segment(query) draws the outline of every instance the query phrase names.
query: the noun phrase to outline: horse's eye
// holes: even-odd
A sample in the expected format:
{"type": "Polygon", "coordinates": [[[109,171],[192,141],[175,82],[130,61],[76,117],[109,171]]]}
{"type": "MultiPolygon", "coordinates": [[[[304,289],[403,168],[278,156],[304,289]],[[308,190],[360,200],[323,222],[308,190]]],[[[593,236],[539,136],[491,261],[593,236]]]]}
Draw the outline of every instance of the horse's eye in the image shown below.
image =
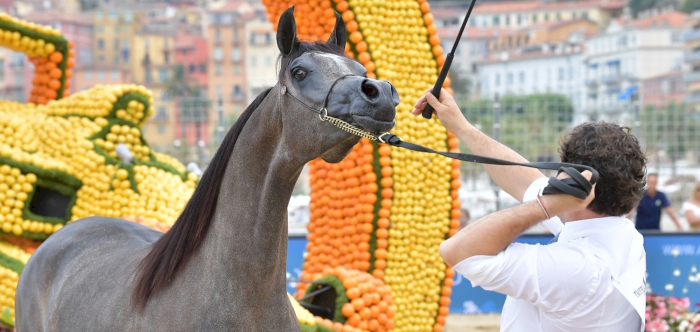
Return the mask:
{"type": "Polygon", "coordinates": [[[296,69],[293,73],[295,79],[299,81],[303,80],[307,74],[307,72],[302,69],[296,69]]]}

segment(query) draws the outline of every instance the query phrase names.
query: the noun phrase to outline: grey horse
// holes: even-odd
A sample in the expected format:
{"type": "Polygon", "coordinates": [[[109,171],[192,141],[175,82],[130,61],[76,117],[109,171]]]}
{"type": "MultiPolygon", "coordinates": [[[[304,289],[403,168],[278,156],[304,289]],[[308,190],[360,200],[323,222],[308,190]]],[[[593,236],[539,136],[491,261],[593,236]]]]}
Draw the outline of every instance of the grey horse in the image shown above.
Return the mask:
{"type": "Polygon", "coordinates": [[[102,217],[91,217],[69,224],[42,244],[28,262],[21,276],[16,293],[16,324],[18,332],[78,331],[299,331],[298,323],[286,293],[287,207],[295,183],[304,165],[318,156],[328,162],[340,162],[360,139],[321,120],[316,112],[326,100],[328,114],[373,133],[388,131],[394,126],[395,109],[399,101],[397,91],[387,82],[368,79],[364,67],[343,54],[347,34],[343,21],[336,12],[335,30],[327,42],[305,43],[296,39],[296,25],[291,7],[280,18],[276,42],[281,52],[278,84],[262,93],[244,112],[225,138],[187,205],[171,230],[164,234],[132,222],[102,217]]]}

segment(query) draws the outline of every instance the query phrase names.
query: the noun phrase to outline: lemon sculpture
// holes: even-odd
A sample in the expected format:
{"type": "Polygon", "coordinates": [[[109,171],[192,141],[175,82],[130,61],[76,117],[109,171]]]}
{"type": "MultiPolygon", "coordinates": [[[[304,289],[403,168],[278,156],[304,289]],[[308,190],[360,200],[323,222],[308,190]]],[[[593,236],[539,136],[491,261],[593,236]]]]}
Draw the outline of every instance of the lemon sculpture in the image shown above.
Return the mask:
{"type": "Polygon", "coordinates": [[[153,151],[143,137],[142,126],[153,112],[151,92],[142,86],[130,85],[99,86],[68,96],[70,69],[73,65],[71,45],[55,30],[0,14],[0,45],[26,54],[35,67],[34,86],[28,104],[0,100],[0,313],[0,321],[13,326],[15,288],[24,265],[37,245],[66,224],[81,218],[96,215],[130,219],[164,231],[174,222],[195,188],[198,178],[172,157],[153,151]]]}

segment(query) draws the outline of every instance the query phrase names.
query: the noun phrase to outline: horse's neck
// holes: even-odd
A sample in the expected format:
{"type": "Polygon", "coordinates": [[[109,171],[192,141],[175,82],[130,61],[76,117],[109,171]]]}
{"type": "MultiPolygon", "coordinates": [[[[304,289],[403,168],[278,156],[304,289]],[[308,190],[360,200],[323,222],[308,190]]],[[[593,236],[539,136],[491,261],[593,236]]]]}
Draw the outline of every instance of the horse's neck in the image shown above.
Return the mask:
{"type": "Polygon", "coordinates": [[[282,141],[282,126],[279,112],[269,112],[265,107],[274,107],[274,98],[268,98],[250,118],[244,128],[237,142],[223,178],[214,219],[202,249],[206,266],[204,268],[215,270],[217,275],[222,278],[222,282],[239,282],[242,278],[270,291],[274,288],[284,285],[288,229],[287,220],[287,206],[296,181],[305,163],[289,155],[282,141]]]}

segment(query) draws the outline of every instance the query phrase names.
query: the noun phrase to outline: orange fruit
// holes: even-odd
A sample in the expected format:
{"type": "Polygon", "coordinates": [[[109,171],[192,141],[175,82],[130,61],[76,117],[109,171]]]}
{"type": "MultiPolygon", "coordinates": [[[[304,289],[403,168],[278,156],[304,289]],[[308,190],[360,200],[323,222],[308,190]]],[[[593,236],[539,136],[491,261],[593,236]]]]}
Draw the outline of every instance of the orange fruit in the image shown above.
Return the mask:
{"type": "Polygon", "coordinates": [[[56,63],[60,63],[63,59],[63,54],[57,51],[51,54],[49,58],[50,61],[56,63]]]}

